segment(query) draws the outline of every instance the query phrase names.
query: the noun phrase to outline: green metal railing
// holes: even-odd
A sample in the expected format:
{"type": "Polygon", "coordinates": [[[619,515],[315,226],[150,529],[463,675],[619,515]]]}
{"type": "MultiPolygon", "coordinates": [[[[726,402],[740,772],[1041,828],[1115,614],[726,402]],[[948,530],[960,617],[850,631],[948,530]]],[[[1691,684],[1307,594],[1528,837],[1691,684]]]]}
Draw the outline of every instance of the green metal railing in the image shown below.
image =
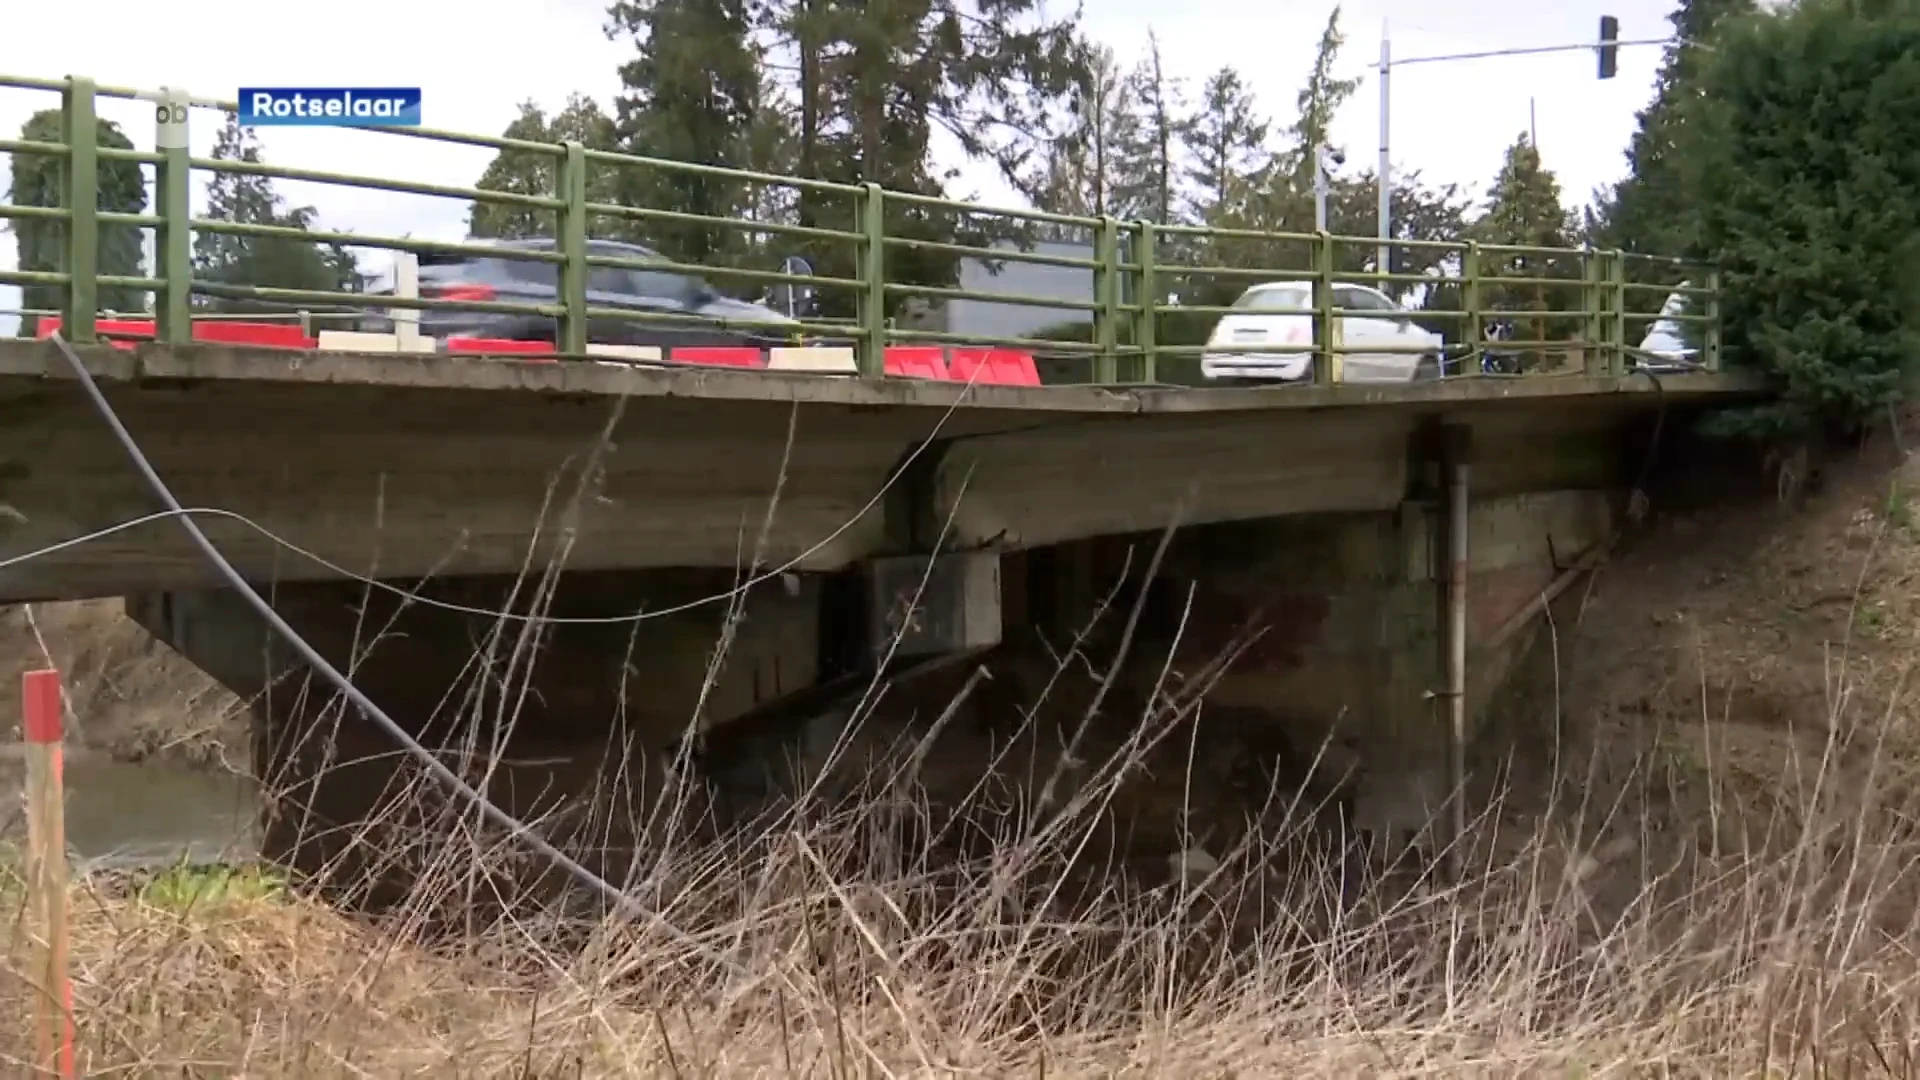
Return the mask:
{"type": "MultiPolygon", "coordinates": [[[[0,272],[0,282],[58,288],[63,334],[75,341],[95,341],[102,288],[148,293],[161,342],[190,342],[197,297],[211,296],[294,308],[455,310],[530,315],[556,320],[559,353],[584,355],[594,324],[629,319],[792,334],[852,345],[863,377],[881,377],[889,344],[1008,347],[1035,353],[1051,381],[1114,383],[1197,382],[1197,360],[1208,352],[1311,354],[1314,383],[1339,381],[1351,347],[1340,332],[1347,318],[1380,313],[1335,304],[1339,288],[1355,284],[1397,294],[1423,289],[1430,300],[1407,315],[1444,336],[1443,369],[1454,374],[1624,373],[1646,326],[1658,318],[1696,326],[1699,367],[1720,367],[1718,281],[1712,270],[1622,252],[1403,240],[1391,245],[1416,271],[1367,269],[1363,260],[1378,238],[1210,228],[1000,209],[881,188],[754,173],[543,143],[418,128],[366,129],[379,135],[463,145],[548,163],[555,180],[551,193],[535,195],[196,157],[185,147],[146,152],[99,145],[97,119],[101,99],[153,101],[160,95],[82,79],[43,80],[0,75],[0,88],[58,94],[62,141],[0,140],[0,151],[62,160],[62,206],[0,205],[0,219],[58,223],[60,267],[0,272]],[[343,291],[221,285],[194,279],[192,241],[195,233],[327,243],[403,252],[517,258],[557,265],[559,289],[552,304],[393,297],[343,291]],[[507,207],[550,225],[554,251],[503,251],[493,246],[231,222],[192,216],[190,194],[195,175],[224,172],[507,207]],[[588,305],[588,277],[601,268],[682,272],[726,285],[811,287],[821,309],[794,324],[636,313],[588,305]],[[1245,286],[1278,282],[1311,284],[1311,341],[1209,346],[1211,330],[1245,286]],[[760,209],[748,218],[715,216],[608,202],[594,178],[634,170],[750,191],[760,209]],[[649,239],[678,230],[726,252],[698,263],[635,260],[592,252],[594,238],[649,239]],[[154,275],[101,275],[97,256],[103,227],[154,230],[154,275]],[[153,168],[154,213],[102,211],[97,195],[103,162],[153,168]],[[956,267],[966,262],[1004,281],[1017,266],[1052,274],[1045,288],[968,287],[956,267]],[[767,266],[776,241],[808,256],[825,271],[801,276],[767,266]],[[1005,331],[951,325],[966,305],[983,305],[1005,331]],[[1658,308],[1675,293],[1693,298],[1688,312],[1663,315],[1658,308]],[[1513,362],[1511,372],[1480,362],[1494,354],[1513,362]]],[[[231,102],[195,100],[194,110],[233,109],[231,102]]],[[[1430,349],[1369,344],[1365,353],[1430,349]]]]}

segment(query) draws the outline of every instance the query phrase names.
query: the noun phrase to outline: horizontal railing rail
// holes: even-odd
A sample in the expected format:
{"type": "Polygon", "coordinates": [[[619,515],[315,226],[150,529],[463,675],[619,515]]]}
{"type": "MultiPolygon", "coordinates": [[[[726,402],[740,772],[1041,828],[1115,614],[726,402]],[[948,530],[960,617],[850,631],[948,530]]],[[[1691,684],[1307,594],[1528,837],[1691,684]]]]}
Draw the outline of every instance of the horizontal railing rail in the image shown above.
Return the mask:
{"type": "Polygon", "coordinates": [[[1613,251],[1428,239],[1393,239],[1391,266],[1376,266],[1379,238],[1134,221],[978,204],[860,184],[751,172],[554,143],[417,128],[363,128],[369,133],[523,155],[553,177],[550,190],[530,193],[194,156],[182,136],[151,152],[102,143],[98,106],[103,99],[188,103],[188,115],[235,108],[232,102],[99,85],[83,77],[56,80],[0,75],[0,90],[57,95],[60,138],[0,138],[0,153],[56,161],[58,205],[0,204],[0,221],[44,240],[0,281],[58,296],[58,306],[20,304],[22,320],[57,315],[64,336],[92,342],[104,317],[101,296],[148,295],[157,341],[187,344],[195,319],[264,318],[356,323],[408,311],[510,316],[549,321],[561,356],[586,356],[596,329],[638,321],[662,327],[701,327],[799,343],[835,343],[854,349],[861,376],[884,375],[889,345],[918,344],[1018,349],[1034,355],[1049,382],[1199,384],[1220,357],[1308,357],[1312,383],[1343,382],[1350,366],[1415,353],[1439,375],[1624,374],[1651,326],[1686,332],[1685,364],[1716,371],[1721,363],[1718,274],[1676,259],[1613,251]],[[208,235],[421,255],[499,258],[554,267],[552,302],[471,299],[214,281],[195,276],[194,239],[208,235]],[[518,215],[518,230],[552,240],[552,251],[219,219],[192,214],[194,181],[226,174],[465,202],[518,215]],[[593,274],[609,270],[683,275],[744,294],[771,287],[810,290],[811,308],[795,316],[635,311],[594,302],[593,274]],[[635,178],[721,186],[755,209],[738,217],[647,205],[635,178]],[[133,165],[153,176],[152,206],[101,206],[101,170],[133,165]],[[102,243],[149,230],[153,233],[151,273],[102,273],[102,243]],[[1285,341],[1226,332],[1249,314],[1291,318],[1285,341]],[[1305,302],[1249,308],[1248,289],[1292,284],[1305,302]],[[663,255],[642,259],[595,248],[599,240],[637,240],[663,255]],[[1357,336],[1354,327],[1386,323],[1408,329],[1405,342],[1357,336]],[[781,244],[810,262],[805,274],[775,256],[781,244]],[[212,302],[253,305],[259,312],[212,311],[212,302]]]}

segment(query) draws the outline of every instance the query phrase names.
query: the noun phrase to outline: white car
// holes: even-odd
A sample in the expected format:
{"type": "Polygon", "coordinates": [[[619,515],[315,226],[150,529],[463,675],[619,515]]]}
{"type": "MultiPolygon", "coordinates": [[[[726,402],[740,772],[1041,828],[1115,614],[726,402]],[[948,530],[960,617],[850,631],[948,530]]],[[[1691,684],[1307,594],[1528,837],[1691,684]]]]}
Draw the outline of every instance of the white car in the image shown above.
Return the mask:
{"type": "MultiPolygon", "coordinates": [[[[1684,314],[1687,308],[1687,296],[1682,292],[1674,292],[1667,297],[1659,314],[1638,347],[1643,356],[1634,358],[1633,364],[1638,368],[1656,373],[1684,372],[1700,368],[1698,350],[1686,343],[1682,327],[1675,317],[1684,314]]],[[[1684,290],[1689,284],[1683,281],[1679,287],[1684,290]]]]}
{"type": "MultiPolygon", "coordinates": [[[[1231,305],[1235,310],[1219,320],[1202,355],[1202,374],[1208,379],[1251,379],[1292,381],[1312,378],[1312,352],[1308,351],[1254,353],[1233,351],[1236,346],[1293,344],[1311,346],[1314,340],[1312,284],[1303,282],[1261,284],[1250,287],[1231,305]]],[[[1442,337],[1415,324],[1410,313],[1378,290],[1353,284],[1335,284],[1332,306],[1354,312],[1338,318],[1341,352],[1341,381],[1359,383],[1404,382],[1439,377],[1444,345],[1442,337]]]]}

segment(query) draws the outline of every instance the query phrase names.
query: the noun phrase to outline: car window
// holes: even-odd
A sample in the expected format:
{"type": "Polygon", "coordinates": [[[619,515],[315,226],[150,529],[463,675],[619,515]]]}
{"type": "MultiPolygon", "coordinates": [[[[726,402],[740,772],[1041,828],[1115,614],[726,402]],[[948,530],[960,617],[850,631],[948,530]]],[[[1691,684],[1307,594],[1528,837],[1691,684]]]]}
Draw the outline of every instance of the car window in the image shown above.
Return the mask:
{"type": "Polygon", "coordinates": [[[1253,288],[1242,294],[1233,305],[1236,309],[1274,311],[1303,311],[1312,307],[1310,290],[1304,287],[1292,287],[1272,288],[1253,288]]]}
{"type": "MultiPolygon", "coordinates": [[[[599,267],[590,271],[590,288],[600,291],[679,302],[699,291],[699,283],[692,277],[672,272],[646,269],[599,267]]],[[[620,248],[591,248],[589,253],[595,256],[649,261],[660,257],[646,249],[620,248]]]]}
{"type": "Polygon", "coordinates": [[[500,259],[495,261],[497,270],[506,280],[557,290],[558,286],[558,265],[553,263],[518,259],[500,259]]]}
{"type": "Polygon", "coordinates": [[[1373,290],[1359,287],[1336,288],[1335,306],[1360,311],[1386,313],[1399,313],[1400,308],[1383,295],[1373,290]]]}
{"type": "Polygon", "coordinates": [[[632,294],[634,290],[630,272],[624,269],[609,267],[589,267],[587,287],[590,291],[619,294],[632,294]]]}
{"type": "Polygon", "coordinates": [[[699,290],[697,281],[691,277],[664,271],[638,270],[628,272],[633,280],[633,291],[636,295],[678,301],[688,298],[699,290]]]}

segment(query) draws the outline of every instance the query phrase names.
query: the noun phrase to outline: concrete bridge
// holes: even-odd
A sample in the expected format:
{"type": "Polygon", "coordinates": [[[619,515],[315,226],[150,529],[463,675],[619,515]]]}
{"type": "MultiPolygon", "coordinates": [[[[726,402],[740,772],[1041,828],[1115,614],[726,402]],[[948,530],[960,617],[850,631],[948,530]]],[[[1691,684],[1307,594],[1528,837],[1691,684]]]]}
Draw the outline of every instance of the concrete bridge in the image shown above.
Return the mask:
{"type": "MultiPolygon", "coordinates": [[[[152,345],[125,352],[95,345],[78,350],[119,416],[183,504],[240,514],[201,521],[216,545],[331,662],[428,742],[457,743],[473,735],[454,696],[474,683],[470,663],[499,622],[370,590],[361,578],[480,611],[517,607],[549,568],[564,568],[545,614],[571,622],[552,627],[527,678],[509,757],[547,762],[494,776],[497,798],[566,800],[604,782],[609,724],[655,749],[676,740],[694,714],[716,726],[855,669],[899,630],[890,619],[927,578],[919,631],[900,639],[902,655],[924,656],[1008,646],[1034,627],[1065,641],[1122,574],[1141,575],[1158,531],[1181,526],[1159,577],[1197,586],[1180,655],[1200,665],[1250,628],[1260,636],[1210,694],[1216,704],[1283,716],[1308,741],[1332,731],[1380,776],[1434,771],[1448,744],[1432,693],[1445,685],[1447,465],[1471,464],[1466,630],[1474,651],[1469,715],[1478,715],[1512,661],[1512,625],[1567,566],[1605,540],[1649,447],[1649,426],[1754,392],[1724,374],[1446,381],[1406,386],[1201,390],[976,387],[779,374],[152,345]],[[635,623],[629,618],[728,594],[750,564],[786,572],[748,590],[726,661],[707,682],[729,604],[715,602],[635,623]]],[[[298,666],[165,519],[8,566],[0,575],[0,599],[29,601],[122,595],[142,625],[256,705],[259,768],[279,776],[313,774],[331,753],[326,817],[352,821],[391,778],[391,746],[354,716],[341,720],[299,691],[298,666]]],[[[10,559],[153,512],[153,501],[49,342],[0,342],[0,558],[10,559]]],[[[1145,621],[1143,640],[1170,643],[1174,619],[1145,621]]]]}
{"type": "MultiPolygon", "coordinates": [[[[606,255],[589,242],[588,223],[651,212],[588,202],[583,169],[626,165],[618,155],[461,135],[456,141],[553,157],[559,180],[552,198],[192,159],[174,131],[152,153],[99,145],[96,104],[137,91],[0,75],[0,87],[58,93],[63,142],[17,141],[10,152],[59,159],[61,205],[0,208],[20,228],[63,228],[59,262],[0,274],[0,281],[55,292],[60,329],[153,466],[234,565],[317,650],[430,747],[482,749],[489,795],[523,817],[595,800],[639,758],[656,757],[695,723],[718,734],[782,715],[796,731],[835,708],[834,686],[876,669],[879,657],[977,658],[994,669],[1003,713],[1043,682],[1029,668],[1075,636],[1119,582],[1132,580],[1133,641],[1158,649],[1237,727],[1339,739],[1380,791],[1404,796],[1468,740],[1518,651],[1516,628],[1568,566],[1607,542],[1657,426],[1760,391],[1719,371],[1712,274],[1672,267],[1642,274],[1622,253],[1424,244],[1445,258],[1417,273],[1366,265],[1375,238],[1241,234],[949,204],[949,212],[1086,231],[1087,258],[1020,241],[977,250],[978,259],[1064,268],[1046,298],[894,279],[887,254],[926,242],[889,233],[888,207],[931,200],[859,186],[793,181],[823,202],[843,198],[847,229],[711,219],[713,229],[795,230],[816,245],[845,240],[847,261],[817,276],[606,255]],[[554,217],[553,244],[513,256],[554,267],[554,296],[516,302],[401,287],[386,295],[221,285],[193,279],[193,233],[353,244],[419,255],[498,260],[499,247],[201,220],[190,213],[193,173],[220,169],[487,202],[554,217]],[[850,291],[851,318],[812,313],[777,325],[803,339],[792,371],[684,366],[670,349],[632,340],[686,324],[737,336],[738,319],[636,314],[588,291],[594,274],[625,270],[850,291]],[[1238,388],[1168,385],[1244,285],[1265,280],[1311,283],[1286,344],[1231,343],[1234,352],[1310,352],[1310,384],[1238,388]],[[378,307],[391,333],[275,331],[279,349],[209,332],[204,303],[239,301],[284,309],[378,307]],[[1703,303],[1698,362],[1658,378],[1631,370],[1641,324],[1632,297],[1691,290],[1703,303]],[[913,298],[1061,308],[1080,320],[1052,339],[972,335],[948,316],[937,330],[903,328],[896,316],[913,298]],[[1347,331],[1371,320],[1453,374],[1480,368],[1490,336],[1546,373],[1365,384],[1345,381],[1341,357],[1362,349],[1384,370],[1398,346],[1347,331]],[[1041,360],[1048,386],[895,377],[900,347],[1014,349],[1041,360]],[[525,331],[466,357],[421,336],[419,317],[478,310],[525,331]],[[157,210],[98,206],[102,170],[146,163],[159,170],[157,210]],[[154,274],[107,273],[98,263],[105,229],[154,230],[154,274]],[[110,340],[131,325],[100,310],[105,289],[153,296],[140,343],[110,340]],[[1460,305],[1380,313],[1389,292],[1458,287],[1460,305]],[[1303,268],[1243,254],[1262,238],[1309,256],[1303,268]],[[1355,280],[1378,288],[1371,311],[1346,305],[1355,280]],[[1147,588],[1149,555],[1170,525],[1179,527],[1147,588]],[[826,339],[843,342],[841,365],[815,363],[826,339]]],[[[304,685],[302,666],[165,519],[119,528],[159,508],[50,341],[0,341],[0,602],[124,596],[136,620],[255,706],[255,766],[280,792],[269,816],[268,853],[309,869],[354,847],[349,828],[385,815],[397,766],[388,740],[304,685]]],[[[1400,829],[1426,807],[1389,797],[1370,802],[1374,828],[1400,829]]],[[[1146,701],[1159,664],[1120,689],[1146,701]]]]}

